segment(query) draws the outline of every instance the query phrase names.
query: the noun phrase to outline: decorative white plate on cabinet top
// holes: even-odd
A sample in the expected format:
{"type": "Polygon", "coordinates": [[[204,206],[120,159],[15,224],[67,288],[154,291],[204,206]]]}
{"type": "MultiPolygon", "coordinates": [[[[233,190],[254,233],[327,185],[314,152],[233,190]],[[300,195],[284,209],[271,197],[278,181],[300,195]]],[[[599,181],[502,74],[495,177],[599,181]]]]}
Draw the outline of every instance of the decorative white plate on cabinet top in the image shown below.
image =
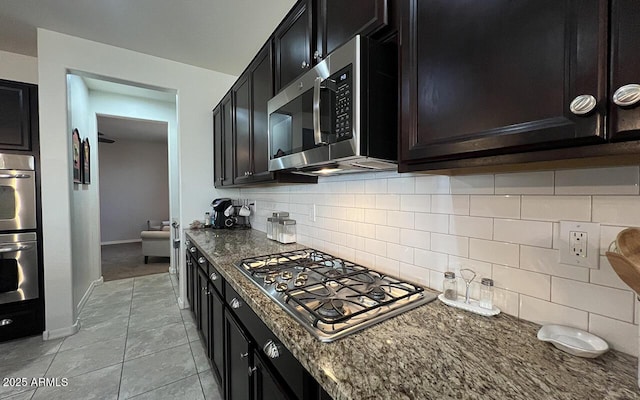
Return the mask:
{"type": "Polygon", "coordinates": [[[538,332],[537,336],[539,340],[549,342],[559,349],[576,356],[590,358],[594,358],[599,356],[609,350],[609,346],[603,339],[588,332],[578,329],[566,326],[558,325],[544,325],[538,332]]]}

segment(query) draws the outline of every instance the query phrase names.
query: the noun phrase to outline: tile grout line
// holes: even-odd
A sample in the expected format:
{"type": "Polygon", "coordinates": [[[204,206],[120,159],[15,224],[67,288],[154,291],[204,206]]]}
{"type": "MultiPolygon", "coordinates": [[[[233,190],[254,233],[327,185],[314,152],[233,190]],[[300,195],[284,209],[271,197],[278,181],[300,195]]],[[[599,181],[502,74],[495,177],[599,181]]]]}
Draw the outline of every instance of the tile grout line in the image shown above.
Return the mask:
{"type": "Polygon", "coordinates": [[[131,299],[130,302],[129,313],[127,321],[127,328],[125,338],[125,345],[123,351],[121,367],[120,378],[118,383],[117,398],[120,399],[120,393],[121,389],[124,370],[124,363],[127,345],[129,332],[129,327],[131,316],[133,305],[133,297],[135,289],[135,284],[136,278],[134,277],[132,281],[131,299]]]}

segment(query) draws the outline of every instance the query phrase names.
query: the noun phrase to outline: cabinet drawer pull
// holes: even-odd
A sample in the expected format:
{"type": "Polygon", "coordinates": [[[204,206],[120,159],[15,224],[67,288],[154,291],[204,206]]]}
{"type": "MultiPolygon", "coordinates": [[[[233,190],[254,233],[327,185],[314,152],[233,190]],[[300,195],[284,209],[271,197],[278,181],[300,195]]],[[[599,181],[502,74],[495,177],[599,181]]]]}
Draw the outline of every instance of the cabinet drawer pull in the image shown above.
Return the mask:
{"type": "Polygon", "coordinates": [[[271,359],[275,359],[279,357],[280,355],[281,350],[281,346],[273,341],[274,340],[268,340],[264,346],[263,345],[263,350],[266,355],[271,359]]]}
{"type": "Polygon", "coordinates": [[[310,65],[306,60],[304,61],[302,61],[301,66],[302,69],[307,69],[310,65]]]}
{"type": "Polygon", "coordinates": [[[195,246],[192,247],[188,250],[192,253],[195,253],[196,251],[196,250],[195,246]]]}
{"type": "Polygon", "coordinates": [[[4,319],[0,320],[0,326],[5,326],[9,325],[13,323],[13,321],[14,320],[6,318],[8,319],[4,319]]]}
{"type": "Polygon", "coordinates": [[[204,264],[206,260],[204,257],[200,257],[198,260],[199,265],[200,264],[204,264]]]}
{"type": "Polygon", "coordinates": [[[613,96],[613,102],[617,105],[623,107],[628,107],[637,104],[640,100],[640,84],[629,84],[621,87],[616,90],[613,96]]]}
{"type": "Polygon", "coordinates": [[[314,60],[318,61],[318,62],[322,60],[323,56],[320,52],[319,50],[315,50],[314,55],[314,60]]]}
{"type": "Polygon", "coordinates": [[[579,95],[571,102],[570,106],[570,110],[573,114],[578,115],[584,115],[589,113],[596,107],[597,101],[595,97],[591,95],[579,95]]]}
{"type": "Polygon", "coordinates": [[[188,240],[185,240],[185,246],[189,247],[191,244],[190,240],[186,239],[188,240]]]}
{"type": "Polygon", "coordinates": [[[246,353],[241,353],[240,356],[241,359],[244,358],[248,357],[249,353],[248,352],[246,353]]]}
{"type": "Polygon", "coordinates": [[[218,275],[214,272],[213,271],[210,275],[210,279],[213,281],[219,280],[218,279],[218,275]]]}
{"type": "Polygon", "coordinates": [[[240,308],[241,304],[241,303],[237,298],[233,298],[230,302],[230,305],[232,309],[236,309],[240,308]]]}
{"type": "Polygon", "coordinates": [[[248,370],[248,375],[250,376],[254,375],[253,374],[257,369],[257,367],[249,367],[248,370]]]}

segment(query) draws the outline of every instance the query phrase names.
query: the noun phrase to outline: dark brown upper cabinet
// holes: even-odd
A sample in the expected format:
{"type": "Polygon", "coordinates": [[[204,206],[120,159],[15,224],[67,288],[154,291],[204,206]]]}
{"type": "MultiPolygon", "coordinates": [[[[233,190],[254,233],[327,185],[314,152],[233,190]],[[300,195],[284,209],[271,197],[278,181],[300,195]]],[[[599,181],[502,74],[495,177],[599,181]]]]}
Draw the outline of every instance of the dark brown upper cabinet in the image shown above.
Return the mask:
{"type": "Polygon", "coordinates": [[[316,14],[317,40],[316,48],[313,55],[315,64],[325,56],[358,34],[368,35],[387,25],[388,21],[388,13],[387,0],[318,0],[317,5],[318,9],[316,14]]]}
{"type": "Polygon", "coordinates": [[[5,150],[32,151],[32,124],[37,124],[37,87],[34,85],[8,81],[4,80],[0,80],[0,149],[5,150]],[[32,117],[32,109],[33,107],[35,116],[32,117]]]}
{"type": "Polygon", "coordinates": [[[240,184],[244,183],[250,178],[251,168],[251,149],[252,145],[251,141],[250,104],[250,99],[251,95],[250,86],[249,73],[245,72],[235,84],[232,90],[234,98],[234,111],[233,115],[234,119],[235,135],[235,170],[234,184],[240,184]]]}
{"type": "Polygon", "coordinates": [[[611,110],[610,109],[609,127],[612,140],[640,139],[640,21],[640,2],[636,0],[613,0],[611,12],[611,51],[609,97],[611,110]]]}
{"type": "Polygon", "coordinates": [[[228,92],[223,98],[219,105],[213,110],[214,122],[214,186],[217,187],[229,186],[233,184],[234,147],[233,142],[233,118],[233,113],[232,92],[228,92]]]}
{"type": "Polygon", "coordinates": [[[269,181],[273,179],[273,174],[269,172],[268,167],[269,158],[268,145],[268,120],[267,103],[273,96],[274,91],[273,86],[273,76],[271,42],[268,42],[257,55],[249,69],[250,70],[252,94],[251,120],[252,124],[252,155],[253,165],[251,171],[251,179],[253,182],[264,181],[269,181]]]}
{"type": "Polygon", "coordinates": [[[312,0],[302,0],[291,11],[275,32],[273,37],[275,50],[275,78],[276,92],[285,87],[300,75],[309,69],[312,63],[312,47],[313,23],[312,0]]]}
{"type": "Polygon", "coordinates": [[[499,0],[489,2],[403,0],[401,7],[401,127],[399,137],[401,171],[422,169],[419,165],[436,160],[446,160],[520,152],[604,141],[604,116],[606,112],[607,2],[595,0],[576,1],[540,0],[517,1],[499,0]]]}

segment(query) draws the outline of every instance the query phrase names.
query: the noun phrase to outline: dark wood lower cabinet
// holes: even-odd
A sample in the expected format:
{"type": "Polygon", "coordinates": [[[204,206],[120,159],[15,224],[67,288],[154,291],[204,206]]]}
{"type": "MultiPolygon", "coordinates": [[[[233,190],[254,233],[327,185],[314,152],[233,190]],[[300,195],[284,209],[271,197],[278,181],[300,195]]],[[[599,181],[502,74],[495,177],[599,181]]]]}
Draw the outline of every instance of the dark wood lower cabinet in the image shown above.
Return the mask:
{"type": "Polygon", "coordinates": [[[225,399],[230,400],[246,400],[250,399],[251,390],[249,376],[250,362],[252,358],[249,339],[245,335],[228,310],[225,314],[225,331],[227,339],[227,349],[226,356],[227,360],[226,367],[226,382],[225,399]]]}
{"type": "Polygon", "coordinates": [[[211,364],[214,375],[220,386],[225,400],[327,400],[331,399],[291,353],[281,344],[273,333],[224,279],[209,261],[198,264],[198,260],[203,261],[203,254],[194,247],[193,253],[188,247],[186,259],[187,296],[192,309],[199,332],[211,364]],[[276,356],[268,356],[264,349],[269,346],[276,346],[279,350],[276,356]]]}

